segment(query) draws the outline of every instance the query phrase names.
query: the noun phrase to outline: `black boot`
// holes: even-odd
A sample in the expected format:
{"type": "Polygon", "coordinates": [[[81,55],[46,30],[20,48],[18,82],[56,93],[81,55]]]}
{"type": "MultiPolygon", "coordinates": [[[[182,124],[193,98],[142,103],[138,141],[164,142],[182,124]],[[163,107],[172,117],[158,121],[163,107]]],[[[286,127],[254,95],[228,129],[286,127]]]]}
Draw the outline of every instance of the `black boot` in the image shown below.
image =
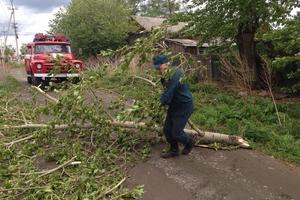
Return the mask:
{"type": "Polygon", "coordinates": [[[177,142],[173,144],[171,144],[170,150],[169,150],[166,152],[161,153],[160,157],[165,159],[179,156],[179,148],[177,142]]]}
{"type": "Polygon", "coordinates": [[[160,157],[165,159],[179,156],[179,152],[177,151],[178,152],[174,152],[169,150],[169,151],[161,153],[160,157]]]}
{"type": "Polygon", "coordinates": [[[192,150],[195,144],[195,142],[193,138],[192,136],[190,142],[187,143],[182,151],[183,156],[184,155],[188,155],[192,150]]]}

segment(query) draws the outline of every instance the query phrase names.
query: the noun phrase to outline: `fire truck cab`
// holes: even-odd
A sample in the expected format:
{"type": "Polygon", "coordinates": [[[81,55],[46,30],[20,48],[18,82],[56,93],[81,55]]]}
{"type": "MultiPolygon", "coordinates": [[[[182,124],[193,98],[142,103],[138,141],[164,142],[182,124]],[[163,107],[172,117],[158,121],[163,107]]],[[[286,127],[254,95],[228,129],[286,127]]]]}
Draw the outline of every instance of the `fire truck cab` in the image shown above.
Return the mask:
{"type": "Polygon", "coordinates": [[[27,83],[35,85],[39,85],[43,83],[48,82],[53,79],[60,80],[65,80],[68,78],[72,79],[74,82],[78,82],[82,71],[83,71],[83,62],[75,58],[71,51],[69,40],[63,35],[47,35],[40,33],[36,33],[34,39],[32,43],[27,44],[27,52],[25,56],[25,68],[27,75],[27,83]]]}

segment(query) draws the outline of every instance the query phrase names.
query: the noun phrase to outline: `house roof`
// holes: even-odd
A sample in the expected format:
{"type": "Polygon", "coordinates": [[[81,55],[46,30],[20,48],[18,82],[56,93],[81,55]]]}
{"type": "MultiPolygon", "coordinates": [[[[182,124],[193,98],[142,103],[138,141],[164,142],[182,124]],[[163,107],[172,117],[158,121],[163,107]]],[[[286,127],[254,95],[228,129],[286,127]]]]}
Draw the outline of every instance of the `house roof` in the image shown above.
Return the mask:
{"type": "MultiPolygon", "coordinates": [[[[199,42],[195,40],[185,39],[166,39],[166,41],[167,41],[179,44],[186,47],[197,47],[199,43],[199,42]]],[[[201,47],[207,47],[205,48],[209,47],[209,44],[208,43],[203,43],[201,47]]]]}
{"type": "MultiPolygon", "coordinates": [[[[166,19],[167,18],[154,17],[136,16],[132,16],[133,19],[142,27],[147,31],[151,31],[153,27],[154,28],[158,27],[163,24],[163,23],[166,19]]],[[[182,22],[180,22],[176,25],[171,25],[167,28],[169,31],[174,33],[180,31],[186,24],[182,22]]]]}

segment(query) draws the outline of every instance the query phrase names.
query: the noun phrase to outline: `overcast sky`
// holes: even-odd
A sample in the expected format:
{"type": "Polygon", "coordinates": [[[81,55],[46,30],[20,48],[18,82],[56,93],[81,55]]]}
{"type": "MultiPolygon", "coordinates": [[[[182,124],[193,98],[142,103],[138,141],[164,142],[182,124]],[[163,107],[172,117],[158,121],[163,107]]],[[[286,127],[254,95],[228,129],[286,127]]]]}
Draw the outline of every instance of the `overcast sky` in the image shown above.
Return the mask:
{"type": "MultiPolygon", "coordinates": [[[[19,31],[18,29],[19,35],[19,45],[32,41],[34,34],[40,32],[45,33],[48,29],[48,24],[51,19],[53,19],[54,15],[59,9],[60,7],[67,6],[71,0],[14,0],[15,7],[17,8],[16,13],[16,22],[18,23],[19,31]]],[[[0,0],[0,43],[2,44],[3,39],[2,35],[2,31],[7,29],[8,22],[9,20],[10,12],[8,8],[10,0],[0,0]]],[[[10,35],[8,39],[8,44],[15,46],[14,37],[10,35]]],[[[300,8],[296,9],[300,12],[300,8]]],[[[295,10],[294,13],[297,11],[295,10]]]]}
{"type": "MultiPolygon", "coordinates": [[[[19,45],[32,41],[34,34],[40,32],[45,33],[48,29],[48,24],[51,19],[53,19],[54,15],[59,9],[60,7],[67,6],[70,0],[14,0],[14,4],[17,9],[16,12],[16,21],[18,25],[19,31],[18,29],[19,35],[19,45]]],[[[8,23],[11,11],[7,9],[10,5],[10,0],[0,0],[0,42],[3,42],[2,32],[4,29],[7,30],[8,23]]],[[[15,46],[14,36],[9,36],[8,40],[8,44],[15,46]]],[[[12,32],[9,33],[12,34],[12,32]]]]}

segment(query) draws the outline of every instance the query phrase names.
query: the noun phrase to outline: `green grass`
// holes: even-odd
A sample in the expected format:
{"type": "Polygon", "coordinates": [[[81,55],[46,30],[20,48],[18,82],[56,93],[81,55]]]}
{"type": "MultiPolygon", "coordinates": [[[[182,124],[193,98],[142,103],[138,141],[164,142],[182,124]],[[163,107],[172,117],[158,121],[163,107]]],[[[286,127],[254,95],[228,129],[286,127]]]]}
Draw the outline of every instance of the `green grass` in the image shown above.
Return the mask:
{"type": "Polygon", "coordinates": [[[253,97],[249,97],[245,99],[238,96],[230,92],[222,91],[211,85],[202,85],[198,84],[191,87],[194,95],[195,103],[195,111],[192,116],[192,120],[203,129],[222,132],[222,133],[239,135],[251,141],[255,147],[264,151],[274,156],[300,164],[300,127],[299,123],[300,115],[300,102],[288,102],[278,104],[280,118],[283,125],[279,125],[274,105],[270,98],[253,97]]]}
{"type": "Polygon", "coordinates": [[[11,66],[13,68],[20,68],[24,67],[24,63],[22,62],[13,61],[8,63],[10,67],[11,66]]]}
{"type": "MultiPolygon", "coordinates": [[[[198,125],[201,129],[211,131],[219,132],[232,135],[239,135],[250,141],[253,147],[276,157],[300,164],[300,101],[286,101],[282,103],[278,103],[279,114],[282,122],[282,126],[279,125],[274,105],[270,98],[254,97],[242,98],[232,92],[222,90],[213,85],[207,84],[194,84],[190,86],[193,94],[195,107],[193,115],[191,117],[192,121],[198,125]]],[[[137,99],[144,99],[151,87],[142,82],[133,84],[130,87],[126,86],[126,79],[118,76],[110,76],[112,77],[103,78],[101,82],[102,86],[121,92],[127,96],[137,99]]]]}
{"type": "Polygon", "coordinates": [[[4,96],[10,93],[15,92],[20,88],[20,83],[15,79],[11,76],[6,76],[4,80],[0,81],[0,96],[4,96]]]}

